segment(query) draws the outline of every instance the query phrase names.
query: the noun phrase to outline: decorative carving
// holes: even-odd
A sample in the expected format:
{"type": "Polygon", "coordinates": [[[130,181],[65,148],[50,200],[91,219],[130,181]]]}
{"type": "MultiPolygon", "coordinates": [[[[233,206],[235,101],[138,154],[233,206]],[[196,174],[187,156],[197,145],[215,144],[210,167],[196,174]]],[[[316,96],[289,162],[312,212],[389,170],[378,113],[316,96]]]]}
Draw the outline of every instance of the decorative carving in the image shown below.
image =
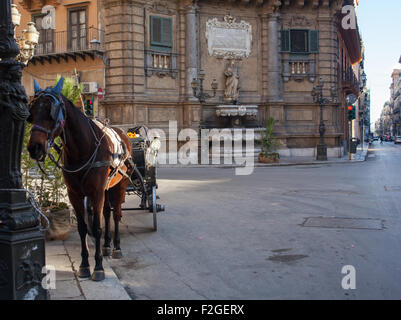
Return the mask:
{"type": "Polygon", "coordinates": [[[279,0],[275,0],[272,5],[272,10],[274,13],[278,12],[282,4],[283,3],[279,0]]]}
{"type": "Polygon", "coordinates": [[[285,22],[285,26],[288,28],[301,27],[311,27],[312,25],[312,24],[305,16],[295,15],[296,16],[292,16],[290,20],[288,20],[285,22]]]}
{"type": "Polygon", "coordinates": [[[252,37],[252,25],[242,20],[236,23],[236,19],[230,15],[225,15],[224,21],[220,21],[216,18],[211,19],[206,22],[206,38],[208,42],[208,47],[209,55],[227,59],[242,59],[249,56],[251,53],[252,37]]]}
{"type": "Polygon", "coordinates": [[[22,261],[17,270],[16,279],[16,289],[19,290],[23,289],[25,287],[35,285],[40,285],[43,277],[41,264],[38,262],[34,262],[28,259],[22,261]]]}
{"type": "Polygon", "coordinates": [[[159,0],[154,0],[147,4],[145,6],[146,9],[154,12],[167,14],[170,15],[174,15],[175,13],[175,11],[169,8],[168,5],[167,1],[159,0]]]}
{"type": "Polygon", "coordinates": [[[216,115],[219,117],[246,117],[252,120],[256,120],[258,112],[258,106],[254,105],[220,105],[216,107],[216,115]]]}
{"type": "Polygon", "coordinates": [[[4,260],[0,260],[0,287],[6,286],[8,283],[8,266],[4,260]]]}
{"type": "Polygon", "coordinates": [[[236,104],[239,98],[239,88],[240,90],[239,81],[239,77],[238,70],[236,70],[234,61],[230,60],[228,63],[224,73],[225,77],[225,89],[224,98],[225,102],[232,103],[236,104]]]}

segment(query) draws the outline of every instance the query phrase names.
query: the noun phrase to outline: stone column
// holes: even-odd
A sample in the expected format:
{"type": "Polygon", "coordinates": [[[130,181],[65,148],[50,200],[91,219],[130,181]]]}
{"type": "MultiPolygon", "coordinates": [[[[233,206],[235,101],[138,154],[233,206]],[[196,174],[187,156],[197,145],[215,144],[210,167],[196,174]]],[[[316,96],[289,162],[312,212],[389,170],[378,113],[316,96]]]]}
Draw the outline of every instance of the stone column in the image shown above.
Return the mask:
{"type": "Polygon", "coordinates": [[[280,15],[277,13],[272,13],[267,16],[268,22],[268,45],[267,49],[268,59],[268,68],[267,72],[268,76],[268,97],[270,102],[277,101],[282,101],[281,84],[281,79],[279,61],[279,50],[278,27],[278,20],[280,15]]]}
{"type": "Polygon", "coordinates": [[[192,100],[193,96],[193,93],[191,85],[193,78],[197,78],[198,66],[198,54],[197,19],[197,12],[198,8],[195,4],[190,6],[186,7],[186,55],[186,95],[188,99],[192,100]]]}

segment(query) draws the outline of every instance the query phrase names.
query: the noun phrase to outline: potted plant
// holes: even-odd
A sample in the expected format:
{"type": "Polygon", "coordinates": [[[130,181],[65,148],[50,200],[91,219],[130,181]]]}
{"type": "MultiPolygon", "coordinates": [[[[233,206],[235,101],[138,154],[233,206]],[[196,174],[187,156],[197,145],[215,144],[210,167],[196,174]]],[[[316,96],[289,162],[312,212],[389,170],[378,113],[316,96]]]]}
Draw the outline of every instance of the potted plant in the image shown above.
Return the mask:
{"type": "Polygon", "coordinates": [[[259,154],[258,158],[259,162],[264,163],[278,163],[280,158],[280,154],[276,152],[280,146],[280,142],[274,137],[273,132],[275,122],[274,118],[270,117],[266,122],[266,127],[264,132],[261,132],[261,144],[262,150],[259,154]]]}
{"type": "MultiPolygon", "coordinates": [[[[21,165],[24,187],[35,194],[35,199],[39,206],[50,222],[50,226],[46,232],[46,240],[65,240],[70,230],[70,211],[67,200],[63,178],[59,169],[47,158],[41,165],[47,175],[43,174],[37,166],[36,162],[30,158],[26,146],[29,140],[31,125],[27,124],[24,140],[24,147],[22,155],[22,161],[21,165]]],[[[42,224],[45,224],[42,218],[42,224]]]]}

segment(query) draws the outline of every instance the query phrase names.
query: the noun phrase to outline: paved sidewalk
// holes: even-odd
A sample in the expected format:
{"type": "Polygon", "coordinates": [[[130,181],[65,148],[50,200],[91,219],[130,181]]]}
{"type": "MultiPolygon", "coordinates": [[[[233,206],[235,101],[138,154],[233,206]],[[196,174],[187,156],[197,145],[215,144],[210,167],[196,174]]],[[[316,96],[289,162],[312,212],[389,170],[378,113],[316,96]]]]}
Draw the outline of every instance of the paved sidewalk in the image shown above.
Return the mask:
{"type": "MultiPolygon", "coordinates": [[[[53,265],[56,269],[56,290],[49,290],[50,296],[52,300],[131,300],[130,296],[126,292],[120,281],[108,263],[108,258],[103,259],[103,265],[105,270],[106,278],[103,282],[95,282],[89,279],[79,279],[76,275],[81,259],[80,253],[81,249],[79,236],[75,225],[73,225],[67,240],[63,241],[54,241],[46,242],[46,265],[53,265]]],[[[90,262],[92,272],[94,267],[94,248],[92,240],[89,237],[88,242],[90,253],[90,262]]]]}

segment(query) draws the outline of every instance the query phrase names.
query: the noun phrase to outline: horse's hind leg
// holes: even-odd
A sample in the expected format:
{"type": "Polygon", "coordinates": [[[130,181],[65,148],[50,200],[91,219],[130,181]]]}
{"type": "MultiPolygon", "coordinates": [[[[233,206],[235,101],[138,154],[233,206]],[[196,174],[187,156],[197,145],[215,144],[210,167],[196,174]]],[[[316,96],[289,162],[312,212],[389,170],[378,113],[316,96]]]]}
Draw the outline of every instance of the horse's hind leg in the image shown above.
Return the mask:
{"type": "Polygon", "coordinates": [[[109,191],[106,191],[105,196],[104,206],[103,213],[105,221],[105,229],[104,244],[102,248],[102,255],[105,256],[110,256],[111,254],[111,241],[110,228],[110,224],[111,210],[109,200],[109,191]]]}
{"type": "Polygon", "coordinates": [[[101,252],[101,248],[100,248],[102,232],[101,223],[103,209],[104,203],[105,195],[104,191],[102,191],[97,193],[96,197],[91,201],[93,205],[94,210],[93,225],[93,234],[95,238],[95,249],[96,247],[95,256],[95,266],[94,271],[92,275],[92,280],[97,281],[101,281],[105,279],[105,275],[102,263],[103,258],[101,252]]]}
{"type": "Polygon", "coordinates": [[[77,218],[78,227],[78,231],[80,236],[81,242],[81,256],[82,258],[78,273],[78,277],[83,278],[88,278],[91,276],[90,269],[89,260],[88,262],[89,253],[87,243],[87,225],[84,216],[84,202],[82,197],[70,191],[68,191],[69,198],[72,205],[75,211],[75,214],[77,218]]]}
{"type": "Polygon", "coordinates": [[[123,179],[113,190],[113,216],[115,229],[113,241],[114,246],[112,256],[115,259],[120,259],[123,257],[120,245],[119,221],[121,221],[122,213],[122,204],[125,200],[125,195],[126,189],[128,182],[123,179]]]}

